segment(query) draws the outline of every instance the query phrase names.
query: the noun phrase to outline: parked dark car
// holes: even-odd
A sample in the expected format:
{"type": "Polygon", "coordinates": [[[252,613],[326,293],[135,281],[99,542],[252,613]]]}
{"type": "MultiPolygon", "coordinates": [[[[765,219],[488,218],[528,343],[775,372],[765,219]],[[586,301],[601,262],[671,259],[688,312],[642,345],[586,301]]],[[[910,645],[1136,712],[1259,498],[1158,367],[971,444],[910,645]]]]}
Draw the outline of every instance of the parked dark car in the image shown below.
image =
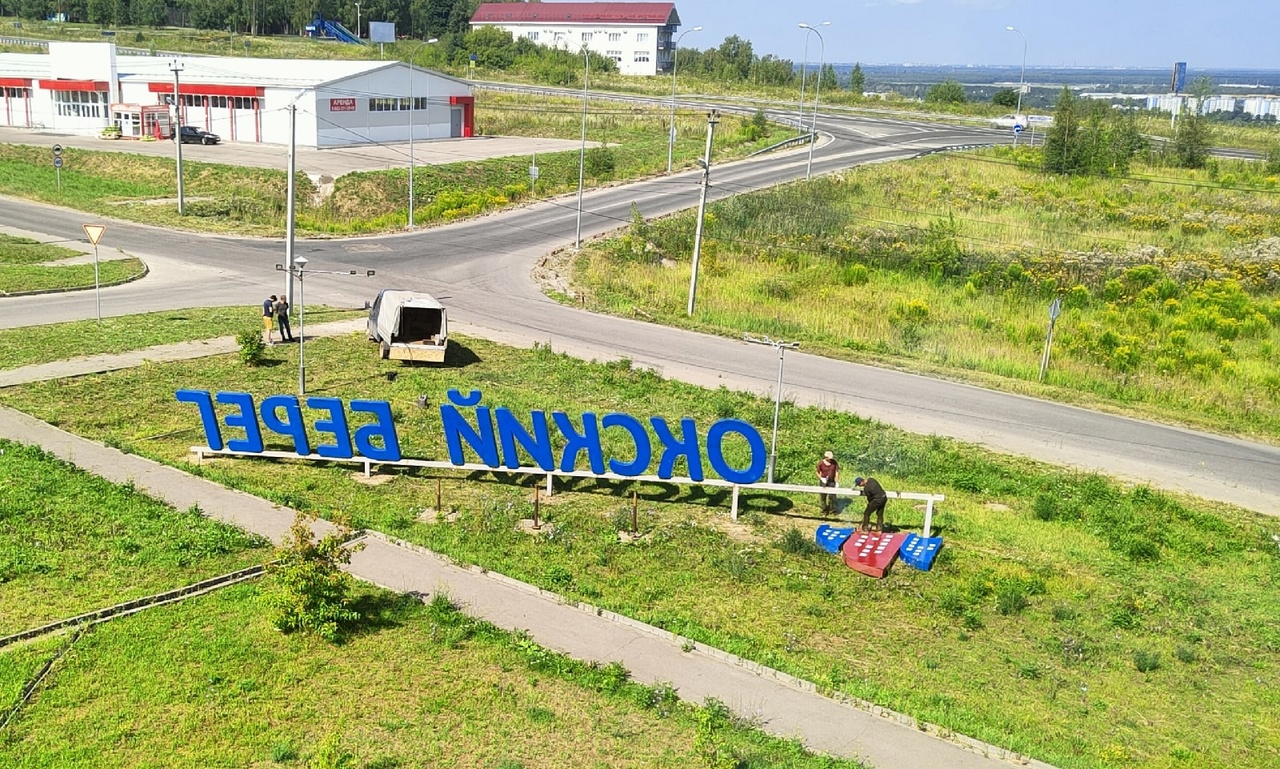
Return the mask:
{"type": "Polygon", "coordinates": [[[194,143],[206,145],[212,145],[220,143],[220,137],[205,130],[190,126],[181,126],[180,131],[181,143],[194,143]]]}

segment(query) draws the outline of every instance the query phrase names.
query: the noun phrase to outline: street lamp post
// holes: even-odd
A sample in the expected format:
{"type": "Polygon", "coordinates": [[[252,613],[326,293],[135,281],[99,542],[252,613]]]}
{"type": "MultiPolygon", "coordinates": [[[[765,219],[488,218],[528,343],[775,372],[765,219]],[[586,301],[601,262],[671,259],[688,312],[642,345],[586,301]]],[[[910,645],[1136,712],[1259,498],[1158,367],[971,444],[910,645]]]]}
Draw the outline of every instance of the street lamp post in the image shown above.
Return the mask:
{"type": "MultiPolygon", "coordinates": [[[[815,102],[810,134],[808,158],[806,168],[806,180],[810,179],[814,145],[817,139],[816,129],[821,81],[825,64],[825,42],[823,37],[817,29],[805,23],[800,23],[799,27],[806,30],[806,42],[809,31],[817,34],[820,40],[820,65],[815,86],[815,102]]],[[[822,26],[830,25],[830,22],[823,22],[822,26]]]]}
{"type": "Polygon", "coordinates": [[[696,26],[678,35],[673,46],[671,111],[669,129],[669,141],[667,173],[671,174],[673,165],[673,151],[676,135],[675,115],[676,111],[676,75],[678,63],[678,53],[680,40],[688,33],[701,31],[703,26],[696,26]]]}
{"type": "MultiPolygon", "coordinates": [[[[275,264],[275,270],[287,272],[298,280],[298,305],[299,331],[298,337],[299,349],[298,395],[304,397],[306,384],[305,365],[305,297],[304,291],[305,281],[305,274],[323,274],[346,275],[354,276],[360,274],[355,270],[340,271],[326,270],[313,270],[309,271],[305,269],[309,261],[305,256],[294,257],[291,267],[281,264],[275,264]]],[[[366,270],[365,277],[373,277],[377,272],[373,270],[366,270]]]]}
{"type": "Polygon", "coordinates": [[[687,315],[692,316],[694,311],[699,264],[707,196],[709,189],[709,178],[711,155],[715,128],[718,122],[718,110],[713,110],[708,116],[708,131],[704,158],[699,161],[703,168],[702,182],[696,224],[691,267],[691,275],[687,306],[687,315]]]}
{"type": "MultiPolygon", "coordinates": [[[[1015,111],[1015,127],[1022,115],[1021,110],[1021,106],[1022,96],[1025,89],[1025,69],[1027,50],[1027,41],[1025,35],[1015,27],[1011,26],[1007,26],[1006,31],[1015,32],[1022,38],[1024,45],[1018,93],[1017,104],[1015,111]]],[[[1013,143],[1015,147],[1018,142],[1019,132],[1015,130],[1013,143]]]]}
{"type": "Polygon", "coordinates": [[[583,99],[581,122],[581,135],[579,181],[577,199],[577,215],[574,250],[580,250],[581,240],[585,159],[585,148],[588,102],[589,58],[589,51],[584,44],[582,51],[584,58],[584,76],[583,99]]]}
{"type": "MultiPolygon", "coordinates": [[[[805,41],[804,58],[804,63],[802,69],[802,76],[801,91],[799,105],[799,112],[798,125],[803,130],[803,116],[805,100],[806,82],[807,69],[808,61],[807,56],[809,37],[806,31],[805,41]]],[[[807,30],[815,30],[814,26],[803,23],[799,25],[807,30]]],[[[830,21],[825,21],[816,26],[826,26],[830,25],[830,21]]]]}
{"type": "Polygon", "coordinates": [[[784,358],[786,349],[796,349],[800,347],[800,342],[787,342],[772,339],[767,336],[760,338],[744,335],[743,340],[749,343],[771,346],[778,351],[778,365],[777,380],[775,390],[775,408],[773,422],[772,438],[768,471],[768,482],[773,483],[776,458],[776,450],[783,376],[784,358]]]}
{"type": "Polygon", "coordinates": [[[357,13],[356,34],[356,39],[361,39],[361,17],[360,13],[361,5],[358,1],[354,5],[357,13]]]}
{"type": "Polygon", "coordinates": [[[413,62],[422,46],[437,43],[439,38],[432,38],[420,42],[416,45],[408,58],[409,72],[409,159],[408,202],[408,217],[407,226],[410,230],[415,227],[414,194],[414,140],[416,104],[413,93],[415,74],[413,62]]]}

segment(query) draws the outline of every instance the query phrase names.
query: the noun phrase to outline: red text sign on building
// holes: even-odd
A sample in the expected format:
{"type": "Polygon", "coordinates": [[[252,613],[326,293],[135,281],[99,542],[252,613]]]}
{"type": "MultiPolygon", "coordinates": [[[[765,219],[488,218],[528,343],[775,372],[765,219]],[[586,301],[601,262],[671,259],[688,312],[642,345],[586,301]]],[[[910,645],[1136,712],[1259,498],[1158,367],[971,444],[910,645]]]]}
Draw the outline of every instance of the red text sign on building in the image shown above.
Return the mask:
{"type": "Polygon", "coordinates": [[[331,112],[344,112],[356,110],[356,98],[331,98],[329,101],[329,107],[331,112]]]}

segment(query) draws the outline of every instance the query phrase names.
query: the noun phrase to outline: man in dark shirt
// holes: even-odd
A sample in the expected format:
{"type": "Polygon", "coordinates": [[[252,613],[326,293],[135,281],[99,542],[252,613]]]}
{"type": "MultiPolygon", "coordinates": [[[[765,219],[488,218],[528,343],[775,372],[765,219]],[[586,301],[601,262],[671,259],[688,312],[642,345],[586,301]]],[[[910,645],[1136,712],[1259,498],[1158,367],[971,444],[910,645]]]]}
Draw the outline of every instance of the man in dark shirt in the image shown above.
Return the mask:
{"type": "MultiPolygon", "coordinates": [[[[829,488],[833,488],[837,485],[839,470],[838,462],[834,459],[834,452],[826,451],[823,458],[816,466],[816,472],[820,486],[829,488]]],[[[826,492],[819,492],[820,509],[823,514],[831,514],[836,512],[835,496],[826,492]]]]}
{"type": "Polygon", "coordinates": [[[879,482],[873,478],[865,478],[860,476],[855,479],[854,485],[860,489],[867,502],[860,529],[868,532],[870,524],[870,516],[873,511],[877,514],[876,531],[883,531],[884,510],[887,503],[887,495],[879,482]]]}

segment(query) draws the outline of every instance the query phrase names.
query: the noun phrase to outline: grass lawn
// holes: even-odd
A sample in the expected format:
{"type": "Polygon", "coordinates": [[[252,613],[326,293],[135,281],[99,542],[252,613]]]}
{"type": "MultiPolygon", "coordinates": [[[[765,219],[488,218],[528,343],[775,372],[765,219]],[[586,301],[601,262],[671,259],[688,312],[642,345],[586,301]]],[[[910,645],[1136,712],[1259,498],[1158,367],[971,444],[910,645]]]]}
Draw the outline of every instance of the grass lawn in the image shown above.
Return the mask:
{"type": "MultiPolygon", "coordinates": [[[[164,311],[140,315],[103,318],[101,322],[90,320],[0,330],[0,370],[85,356],[132,351],[152,346],[196,339],[209,339],[234,335],[248,328],[261,330],[260,306],[205,308],[164,311]]],[[[308,321],[318,323],[358,317],[367,311],[307,306],[308,321]]]]}
{"type": "MultiPolygon", "coordinates": [[[[82,256],[82,252],[23,238],[0,234],[0,295],[36,291],[70,290],[95,287],[94,264],[57,265],[59,260],[82,256]]],[[[145,268],[139,259],[132,257],[118,260],[104,260],[100,262],[98,280],[102,286],[114,285],[136,279],[145,274],[145,268]]]]}
{"type": "Polygon", "coordinates": [[[132,599],[154,594],[265,561],[269,551],[262,540],[201,516],[198,510],[177,511],[128,487],[112,484],[32,448],[0,439],[0,636],[132,599]]]}
{"type": "MultiPolygon", "coordinates": [[[[882,582],[865,578],[806,546],[818,521],[816,501],[807,496],[747,494],[743,522],[727,521],[725,494],[638,483],[642,545],[621,546],[615,533],[629,522],[631,485],[577,482],[541,508],[557,534],[536,539],[515,532],[515,520],[532,516],[529,487],[503,475],[444,473],[444,505],[460,513],[454,522],[426,523],[418,514],[435,501],[436,476],[405,472],[380,485],[360,484],[349,466],[221,458],[194,469],[200,474],[269,499],[399,536],[448,555],[614,610],[942,726],[1067,767],[1270,767],[1280,761],[1280,720],[1273,680],[1280,669],[1278,525],[1272,519],[991,454],[942,439],[911,436],[849,416],[785,405],[782,416],[777,476],[785,481],[807,482],[816,447],[831,446],[848,473],[875,474],[888,489],[927,490],[948,495],[935,520],[946,543],[934,571],[924,574],[899,565],[882,582]]],[[[413,368],[381,361],[360,335],[309,343],[314,392],[334,397],[390,400],[406,457],[444,457],[438,409],[448,387],[480,387],[489,406],[508,406],[517,415],[533,409],[596,410],[693,417],[701,427],[730,414],[766,426],[773,403],[727,390],[704,391],[619,364],[584,364],[542,349],[519,351],[471,339],[455,339],[462,368],[413,368]]],[[[270,394],[290,392],[295,382],[289,365],[245,368],[234,355],[4,390],[0,401],[71,430],[165,462],[184,464],[202,438],[196,409],[174,402],[173,391],[183,386],[270,394]],[[94,410],[68,410],[57,404],[93,399],[94,410]]],[[[888,521],[905,529],[920,527],[922,511],[891,502],[888,521]]],[[[624,457],[625,446],[606,430],[605,453],[624,457]]]]}
{"type": "Polygon", "coordinates": [[[575,287],[593,310],[629,315],[637,308],[660,322],[738,337],[745,332],[802,341],[807,349],[836,357],[901,367],[1053,399],[1280,443],[1280,181],[1255,164],[1227,164],[1199,173],[1139,164],[1126,179],[1050,177],[1035,170],[1040,151],[1020,148],[878,165],[711,204],[706,220],[696,316],[685,315],[694,214],[634,225],[620,237],[588,247],[570,267],[575,287]],[[1062,300],[1047,377],[1037,382],[1051,301],[1062,300]]]}

